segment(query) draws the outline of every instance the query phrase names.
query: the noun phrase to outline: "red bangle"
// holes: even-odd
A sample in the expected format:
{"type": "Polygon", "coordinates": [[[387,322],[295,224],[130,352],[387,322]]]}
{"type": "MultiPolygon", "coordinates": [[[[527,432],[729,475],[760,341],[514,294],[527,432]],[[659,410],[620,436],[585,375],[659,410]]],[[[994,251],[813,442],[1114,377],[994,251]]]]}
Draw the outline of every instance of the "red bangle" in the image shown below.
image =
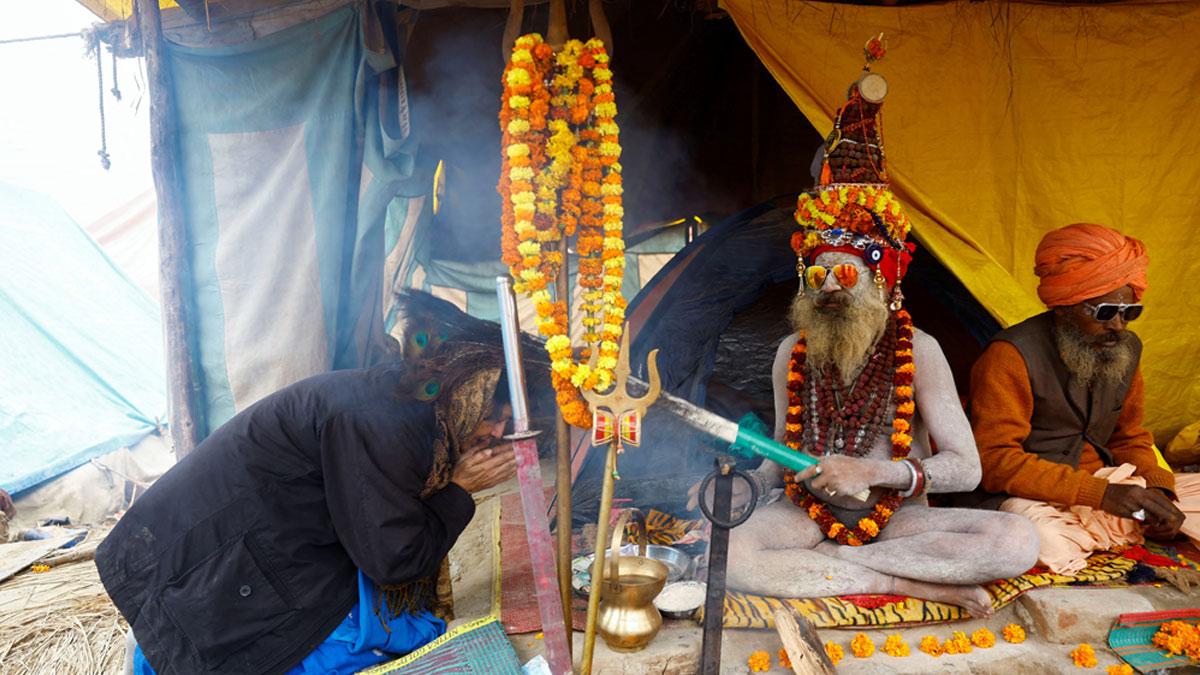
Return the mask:
{"type": "Polygon", "coordinates": [[[902,461],[908,462],[914,470],[917,477],[916,483],[913,490],[912,497],[916,497],[922,495],[926,489],[927,479],[923,466],[920,461],[914,458],[906,458],[902,461]]]}

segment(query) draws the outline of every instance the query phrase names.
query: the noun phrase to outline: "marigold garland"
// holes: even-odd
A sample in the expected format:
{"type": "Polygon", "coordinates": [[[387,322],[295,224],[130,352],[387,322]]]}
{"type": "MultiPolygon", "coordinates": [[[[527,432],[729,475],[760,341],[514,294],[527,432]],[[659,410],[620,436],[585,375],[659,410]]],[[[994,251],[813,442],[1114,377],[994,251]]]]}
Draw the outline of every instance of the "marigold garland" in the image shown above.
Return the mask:
{"type": "MultiPolygon", "coordinates": [[[[801,229],[794,237],[792,244],[798,255],[804,257],[821,243],[817,230],[831,229],[852,203],[861,206],[881,220],[893,240],[903,242],[911,229],[911,224],[901,207],[900,203],[886,186],[857,184],[822,187],[813,192],[805,192],[799,196],[794,216],[801,229]]],[[[877,235],[873,219],[868,217],[842,223],[848,229],[859,234],[877,235]]]]}
{"type": "Polygon", "coordinates": [[[500,124],[503,137],[502,170],[497,188],[502,196],[502,258],[509,267],[516,291],[528,294],[538,314],[538,332],[545,337],[552,364],[552,379],[564,418],[575,427],[591,427],[590,411],[579,390],[607,390],[612,384],[612,369],[616,367],[626,304],[621,292],[625,268],[619,131],[609,58],[601,40],[569,41],[556,55],[538,34],[518,37],[509,63],[504,72],[500,124]],[[577,236],[585,345],[577,360],[569,335],[566,298],[552,298],[548,282],[556,277],[564,262],[557,243],[569,236],[577,236]],[[593,350],[598,351],[596,363],[588,364],[593,350]]]}
{"type": "Polygon", "coordinates": [[[1082,643],[1069,653],[1076,667],[1088,669],[1095,667],[1098,662],[1093,648],[1088,644],[1082,643]]]}
{"type": "MultiPolygon", "coordinates": [[[[898,490],[886,490],[867,516],[861,519],[852,527],[838,521],[826,505],[805,489],[801,482],[795,480],[795,473],[788,470],[785,474],[786,494],[816,522],[827,537],[844,545],[861,546],[877,536],[886,525],[903,500],[898,490]]],[[[899,462],[908,456],[912,442],[911,427],[915,411],[912,386],[915,369],[913,357],[913,329],[911,315],[904,309],[895,311],[895,372],[893,376],[895,411],[892,439],[892,459],[899,462]]],[[[806,343],[802,334],[792,349],[787,378],[788,402],[784,441],[789,447],[798,452],[803,452],[803,426],[806,343]]]]}

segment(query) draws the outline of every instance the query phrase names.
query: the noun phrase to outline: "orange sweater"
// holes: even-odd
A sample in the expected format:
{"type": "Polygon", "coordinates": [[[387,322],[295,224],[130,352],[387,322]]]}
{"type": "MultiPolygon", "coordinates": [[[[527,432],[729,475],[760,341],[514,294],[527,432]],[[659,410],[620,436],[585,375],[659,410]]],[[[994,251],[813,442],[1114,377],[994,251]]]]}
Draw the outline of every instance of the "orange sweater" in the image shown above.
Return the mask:
{"type": "MultiPolygon", "coordinates": [[[[989,492],[1063,504],[1099,507],[1108,482],[1092,475],[1104,462],[1091,444],[1085,444],[1077,467],[1052,462],[1025,451],[1022,444],[1030,432],[1034,401],[1025,362],[1017,348],[1008,342],[996,341],[989,345],[972,369],[970,393],[971,420],[982,464],[982,488],[989,492]]],[[[1174,475],[1158,466],[1152,449],[1153,437],[1142,425],[1144,413],[1144,382],[1139,367],[1135,373],[1115,429],[1109,441],[1109,449],[1116,464],[1129,463],[1137,467],[1136,475],[1144,477],[1148,486],[1174,491],[1174,475]]]]}

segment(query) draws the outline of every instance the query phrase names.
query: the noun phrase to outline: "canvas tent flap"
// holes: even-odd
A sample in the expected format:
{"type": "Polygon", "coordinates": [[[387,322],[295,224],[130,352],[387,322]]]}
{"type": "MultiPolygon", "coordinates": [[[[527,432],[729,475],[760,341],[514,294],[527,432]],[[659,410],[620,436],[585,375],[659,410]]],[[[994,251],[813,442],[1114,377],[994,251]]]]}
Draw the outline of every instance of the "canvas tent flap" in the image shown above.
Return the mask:
{"type": "Polygon", "coordinates": [[[170,45],[168,50],[179,115],[179,138],[185,214],[189,235],[195,325],[188,328],[196,338],[202,388],[200,406],[202,435],[256,400],[297,380],[333,369],[369,366],[376,336],[383,336],[383,280],[386,211],[395,194],[411,194],[405,187],[412,178],[416,141],[407,122],[404,81],[395,68],[381,76],[376,68],[389,65],[367,52],[362,32],[364,8],[356,5],[240,45],[203,48],[170,45]],[[380,120],[381,110],[391,110],[399,119],[380,120]]]}
{"type": "Polygon", "coordinates": [[[834,112],[863,65],[862,44],[882,30],[890,53],[872,69],[886,77],[890,87],[882,118],[893,188],[907,207],[918,237],[1003,324],[1013,324],[1043,309],[1036,298],[1032,255],[1043,233],[1079,220],[1111,225],[1146,242],[1151,260],[1145,315],[1133,326],[1145,343],[1143,367],[1147,385],[1147,425],[1162,439],[1200,416],[1200,333],[1179,329],[1189,315],[1200,250],[1193,197],[1200,180],[1200,122],[1191,93],[1200,90],[1200,61],[1193,55],[1200,24],[1200,5],[1194,2],[1126,3],[1080,6],[1046,4],[957,2],[898,7],[877,7],[770,0],[722,0],[747,41],[819,133],[829,133],[834,112]]]}
{"type": "Polygon", "coordinates": [[[131,445],[153,431],[166,412],[162,341],[156,303],[116,267],[87,235],[53,200],[0,182],[0,336],[0,488],[17,493],[112,450],[131,445]]]}

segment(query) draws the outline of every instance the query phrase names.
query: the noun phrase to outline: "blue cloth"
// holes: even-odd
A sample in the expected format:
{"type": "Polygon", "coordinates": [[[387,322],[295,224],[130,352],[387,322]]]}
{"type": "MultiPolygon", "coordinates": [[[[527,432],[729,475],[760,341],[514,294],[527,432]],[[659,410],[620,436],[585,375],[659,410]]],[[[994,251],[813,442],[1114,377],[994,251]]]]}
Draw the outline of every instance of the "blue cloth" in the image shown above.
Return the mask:
{"type": "Polygon", "coordinates": [[[0,488],[14,495],[118,448],[133,445],[156,429],[156,420],[166,417],[167,404],[159,312],[154,300],[125,275],[59,205],[44,196],[0,182],[0,374],[0,488]]]}
{"type": "MultiPolygon", "coordinates": [[[[288,671],[287,675],[340,675],[353,673],[405,655],[434,640],[445,632],[446,624],[426,611],[415,614],[402,613],[397,616],[388,618],[386,628],[375,610],[380,607],[380,592],[377,586],[360,571],[358,575],[359,602],[330,636],[300,663],[288,671]]],[[[133,675],[155,675],[155,671],[146,660],[139,645],[134,654],[133,675]]]]}

